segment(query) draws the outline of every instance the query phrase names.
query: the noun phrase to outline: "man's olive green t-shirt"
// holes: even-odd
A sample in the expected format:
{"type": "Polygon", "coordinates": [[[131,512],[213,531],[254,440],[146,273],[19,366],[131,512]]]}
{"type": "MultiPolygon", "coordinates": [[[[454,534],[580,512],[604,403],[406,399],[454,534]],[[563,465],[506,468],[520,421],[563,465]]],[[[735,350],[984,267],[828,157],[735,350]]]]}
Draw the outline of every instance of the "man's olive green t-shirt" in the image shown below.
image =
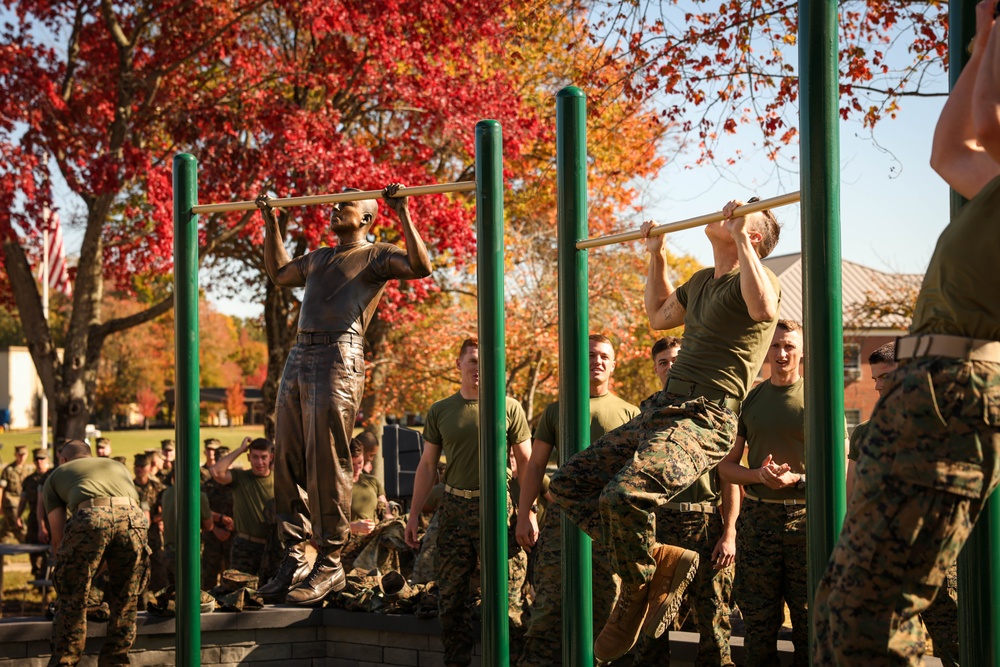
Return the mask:
{"type": "MultiPolygon", "coordinates": [[[[612,394],[608,393],[601,396],[590,397],[590,442],[592,443],[605,434],[628,422],[639,414],[639,408],[612,394]]],[[[535,430],[534,439],[547,443],[557,450],[559,443],[558,422],[559,404],[558,400],[546,407],[535,430]]]]}
{"type": "MultiPolygon", "coordinates": [[[[479,412],[478,399],[464,399],[460,392],[433,404],[426,415],[423,437],[428,443],[442,447],[447,463],[443,481],[454,488],[466,490],[476,490],[480,488],[479,426],[479,412]]],[[[530,439],[531,435],[523,409],[516,400],[506,396],[506,438],[508,447],[530,439]]]]}
{"type": "MultiPolygon", "coordinates": [[[[715,279],[713,267],[697,271],[689,281],[676,289],[677,300],[685,309],[683,345],[670,372],[670,378],[689,382],[719,390],[739,400],[745,397],[764,360],[776,326],[777,318],[762,322],[755,322],[748,313],[747,305],[740,288],[740,270],[736,268],[720,278],[715,279]]],[[[780,301],[781,290],[778,279],[770,269],[763,267],[765,273],[780,301]]]]}
{"type": "Polygon", "coordinates": [[[850,442],[848,458],[853,461],[858,461],[860,456],[860,443],[869,427],[870,421],[865,421],[856,425],[850,436],[850,442]]]}
{"type": "Polygon", "coordinates": [[[138,493],[127,468],[118,462],[111,459],[96,457],[88,457],[70,461],[51,471],[43,489],[43,496],[46,513],[60,507],[66,507],[70,513],[75,512],[79,503],[91,499],[107,497],[129,497],[139,502],[138,493]]]}
{"type": "MultiPolygon", "coordinates": [[[[163,540],[165,547],[175,549],[177,541],[177,516],[175,500],[176,494],[176,485],[165,487],[161,497],[162,515],[164,534],[163,540]]],[[[199,525],[211,518],[212,512],[207,494],[201,491],[200,498],[199,525]]]]}
{"type": "Polygon", "coordinates": [[[265,539],[268,537],[268,528],[265,522],[264,513],[267,503],[274,499],[274,477],[273,473],[265,477],[257,477],[250,469],[230,469],[232,480],[230,487],[233,491],[233,516],[236,532],[245,533],[253,537],[265,539]]]}
{"type": "Polygon", "coordinates": [[[911,334],[944,334],[996,341],[1000,341],[1000,273],[997,266],[997,252],[1000,247],[1000,175],[991,181],[962,209],[941,234],[923,280],[910,329],[911,334]]]}
{"type": "MultiPolygon", "coordinates": [[[[804,379],[800,378],[794,384],[786,386],[777,386],[768,381],[763,382],[752,390],[744,401],[738,427],[738,434],[746,439],[748,449],[747,460],[750,469],[759,468],[769,453],[776,464],[788,464],[792,472],[805,474],[804,403],[804,379]]],[[[772,489],[761,482],[747,486],[747,491],[756,497],[771,499],[805,499],[805,489],[796,488],[772,489]]]]}
{"type": "Polygon", "coordinates": [[[354,482],[352,490],[351,521],[364,520],[377,520],[378,498],[386,493],[379,479],[372,475],[362,473],[357,482],[354,482]]]}

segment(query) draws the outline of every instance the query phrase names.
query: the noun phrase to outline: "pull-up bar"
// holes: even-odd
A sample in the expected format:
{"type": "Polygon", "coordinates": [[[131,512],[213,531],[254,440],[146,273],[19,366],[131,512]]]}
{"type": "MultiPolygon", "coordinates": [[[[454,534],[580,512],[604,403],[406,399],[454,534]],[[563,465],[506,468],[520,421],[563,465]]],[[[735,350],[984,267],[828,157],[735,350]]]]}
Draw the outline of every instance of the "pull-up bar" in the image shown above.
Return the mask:
{"type": "MultiPolygon", "coordinates": [[[[706,225],[726,219],[722,211],[661,225],[654,226],[650,231],[650,236],[656,236],[706,225]]],[[[779,196],[742,205],[734,210],[734,216],[738,217],[798,202],[800,198],[800,192],[796,191],[779,196]]],[[[641,231],[632,231],[585,239],[576,243],[576,249],[581,250],[643,239],[641,231]]]]}
{"type": "MultiPolygon", "coordinates": [[[[306,196],[270,199],[268,203],[274,208],[284,208],[376,199],[380,199],[382,195],[381,189],[371,191],[349,192],[321,195],[306,196]]],[[[395,196],[400,197],[475,191],[476,182],[470,181],[400,188],[395,196]]],[[[192,214],[199,214],[255,210],[257,207],[254,201],[237,201],[239,202],[218,203],[192,206],[192,214]]]]}

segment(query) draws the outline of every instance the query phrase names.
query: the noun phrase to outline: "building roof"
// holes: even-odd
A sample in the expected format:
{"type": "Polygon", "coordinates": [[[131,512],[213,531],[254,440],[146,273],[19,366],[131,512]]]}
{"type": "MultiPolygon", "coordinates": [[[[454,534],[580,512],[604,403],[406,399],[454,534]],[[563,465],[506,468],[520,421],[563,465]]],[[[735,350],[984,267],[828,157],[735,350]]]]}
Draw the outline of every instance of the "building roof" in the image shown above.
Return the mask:
{"type": "MultiPolygon", "coordinates": [[[[843,325],[846,330],[870,329],[905,331],[909,325],[913,304],[923,279],[923,274],[909,274],[887,273],[842,259],[843,325]]],[[[775,273],[782,285],[782,297],[779,314],[781,318],[804,322],[804,299],[802,258],[800,253],[765,258],[762,263],[775,273]]]]}

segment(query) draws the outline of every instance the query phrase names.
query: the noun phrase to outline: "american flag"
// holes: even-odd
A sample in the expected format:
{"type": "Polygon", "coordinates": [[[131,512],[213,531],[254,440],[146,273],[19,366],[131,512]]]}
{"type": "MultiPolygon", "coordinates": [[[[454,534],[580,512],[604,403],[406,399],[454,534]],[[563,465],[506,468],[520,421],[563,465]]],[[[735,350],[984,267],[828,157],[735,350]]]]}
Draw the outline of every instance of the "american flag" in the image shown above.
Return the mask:
{"type": "Polygon", "coordinates": [[[69,280],[68,269],[65,254],[60,220],[57,212],[45,209],[44,213],[46,226],[48,231],[45,252],[45,259],[48,263],[49,279],[50,288],[60,292],[68,297],[72,297],[72,286],[69,280]]]}

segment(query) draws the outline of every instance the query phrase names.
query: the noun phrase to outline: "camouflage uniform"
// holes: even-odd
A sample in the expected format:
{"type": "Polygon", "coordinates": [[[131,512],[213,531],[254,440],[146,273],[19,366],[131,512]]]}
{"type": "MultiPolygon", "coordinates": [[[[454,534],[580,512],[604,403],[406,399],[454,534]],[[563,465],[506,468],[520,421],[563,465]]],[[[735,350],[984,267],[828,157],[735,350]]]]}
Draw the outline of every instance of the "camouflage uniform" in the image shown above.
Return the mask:
{"type": "Polygon", "coordinates": [[[162,531],[158,522],[151,520],[154,516],[160,513],[160,496],[165,487],[163,483],[151,476],[145,484],[134,483],[139,494],[141,509],[149,512],[150,519],[147,542],[151,553],[150,558],[150,569],[149,586],[152,591],[158,591],[167,585],[165,558],[163,547],[162,531]]]}
{"type": "Polygon", "coordinates": [[[960,655],[958,635],[958,582],[957,563],[953,563],[947,570],[945,586],[940,590],[928,609],[920,615],[925,627],[933,642],[933,655],[941,660],[943,667],[958,667],[960,655]]]}
{"type": "Polygon", "coordinates": [[[737,416],[729,409],[702,397],[690,398],[662,391],[649,398],[641,415],[606,435],[568,461],[553,475],[550,488],[558,506],[587,534],[607,545],[612,555],[612,566],[625,583],[640,585],[652,577],[655,565],[650,553],[655,541],[655,513],[661,500],[671,499],[695,482],[704,472],[717,465],[732,448],[737,429],[737,416]]]}
{"type": "MultiPolygon", "coordinates": [[[[663,507],[656,512],[657,541],[698,552],[700,559],[699,568],[687,591],[693,609],[700,638],[695,667],[730,667],[735,664],[731,660],[730,639],[731,635],[730,600],[732,595],[734,566],[716,570],[712,564],[712,553],[723,532],[722,518],[720,513],[684,512],[663,507]]],[[[669,633],[665,633],[656,640],[643,635],[640,639],[633,667],[665,667],[670,665],[669,633]]]]}
{"type": "MultiPolygon", "coordinates": [[[[233,539],[232,535],[217,521],[215,530],[203,533],[202,577],[201,588],[206,591],[212,590],[219,582],[219,578],[222,572],[231,568],[230,556],[233,539]],[[226,539],[220,539],[217,532],[227,535],[226,539]]],[[[211,480],[204,482],[204,489],[209,498],[210,505],[213,512],[224,516],[233,517],[233,498],[231,488],[227,485],[223,485],[211,480]]]]}
{"type": "MultiPolygon", "coordinates": [[[[519,667],[547,667],[561,664],[562,658],[562,560],[561,527],[562,513],[554,506],[545,512],[533,553],[536,554],[532,577],[535,596],[524,648],[518,663],[519,667]]],[[[599,628],[607,620],[617,595],[617,578],[612,570],[607,550],[599,542],[593,542],[592,606],[594,627],[599,628]]]]}
{"type": "Polygon", "coordinates": [[[3,489],[2,510],[4,525],[0,537],[0,541],[9,534],[13,534],[16,540],[22,544],[25,540],[25,532],[23,527],[18,527],[16,522],[17,518],[16,511],[19,502],[24,480],[35,471],[34,466],[28,463],[17,465],[12,463],[4,468],[0,475],[0,485],[3,489]]]}
{"type": "Polygon", "coordinates": [[[793,641],[795,652],[792,664],[796,667],[804,667],[809,664],[807,657],[808,638],[806,544],[806,507],[802,505],[786,505],[764,502],[747,498],[742,502],[737,531],[737,562],[735,596],[747,627],[745,646],[748,667],[779,665],[777,646],[778,634],[784,620],[784,600],[791,615],[793,641]]]}
{"type": "MultiPolygon", "coordinates": [[[[480,543],[480,502],[478,498],[467,499],[446,493],[439,508],[440,520],[436,560],[439,595],[439,610],[446,665],[469,665],[476,638],[472,630],[470,605],[473,599],[472,582],[479,561],[480,543]]],[[[518,545],[512,529],[508,532],[508,613],[511,624],[515,629],[521,625],[522,603],[521,591],[526,571],[526,554],[518,545]]],[[[508,505],[508,517],[512,513],[508,505]]]]}
{"type": "Polygon", "coordinates": [[[869,664],[920,664],[924,648],[924,631],[916,616],[926,610],[946,580],[948,567],[955,561],[979,515],[984,501],[997,485],[997,456],[1000,449],[1000,363],[930,357],[904,361],[887,377],[883,395],[870,422],[870,429],[860,444],[861,453],[850,511],[814,601],[815,649],[813,665],[869,664]]]}
{"type": "MultiPolygon", "coordinates": [[[[31,544],[38,544],[39,517],[37,511],[37,499],[38,493],[44,483],[45,475],[36,471],[25,480],[20,494],[25,498],[29,513],[25,523],[25,542],[31,544]]],[[[45,579],[48,563],[48,553],[31,554],[29,558],[31,565],[32,576],[36,579],[45,579]]]]}
{"type": "Polygon", "coordinates": [[[110,614],[105,642],[101,650],[99,665],[129,665],[128,652],[135,638],[137,598],[146,585],[149,570],[146,542],[148,524],[144,514],[138,507],[95,507],[76,511],[67,524],[64,539],[59,549],[53,584],[58,594],[58,609],[53,622],[53,654],[49,665],[75,665],[82,656],[86,639],[86,603],[92,579],[103,561],[107,562],[111,585],[104,591],[104,601],[109,604],[110,614]]]}
{"type": "Polygon", "coordinates": [[[230,568],[248,574],[257,575],[260,581],[267,581],[266,577],[260,576],[263,559],[267,550],[267,540],[257,541],[262,538],[256,538],[248,539],[248,536],[235,535],[232,539],[231,562],[230,568]]]}

